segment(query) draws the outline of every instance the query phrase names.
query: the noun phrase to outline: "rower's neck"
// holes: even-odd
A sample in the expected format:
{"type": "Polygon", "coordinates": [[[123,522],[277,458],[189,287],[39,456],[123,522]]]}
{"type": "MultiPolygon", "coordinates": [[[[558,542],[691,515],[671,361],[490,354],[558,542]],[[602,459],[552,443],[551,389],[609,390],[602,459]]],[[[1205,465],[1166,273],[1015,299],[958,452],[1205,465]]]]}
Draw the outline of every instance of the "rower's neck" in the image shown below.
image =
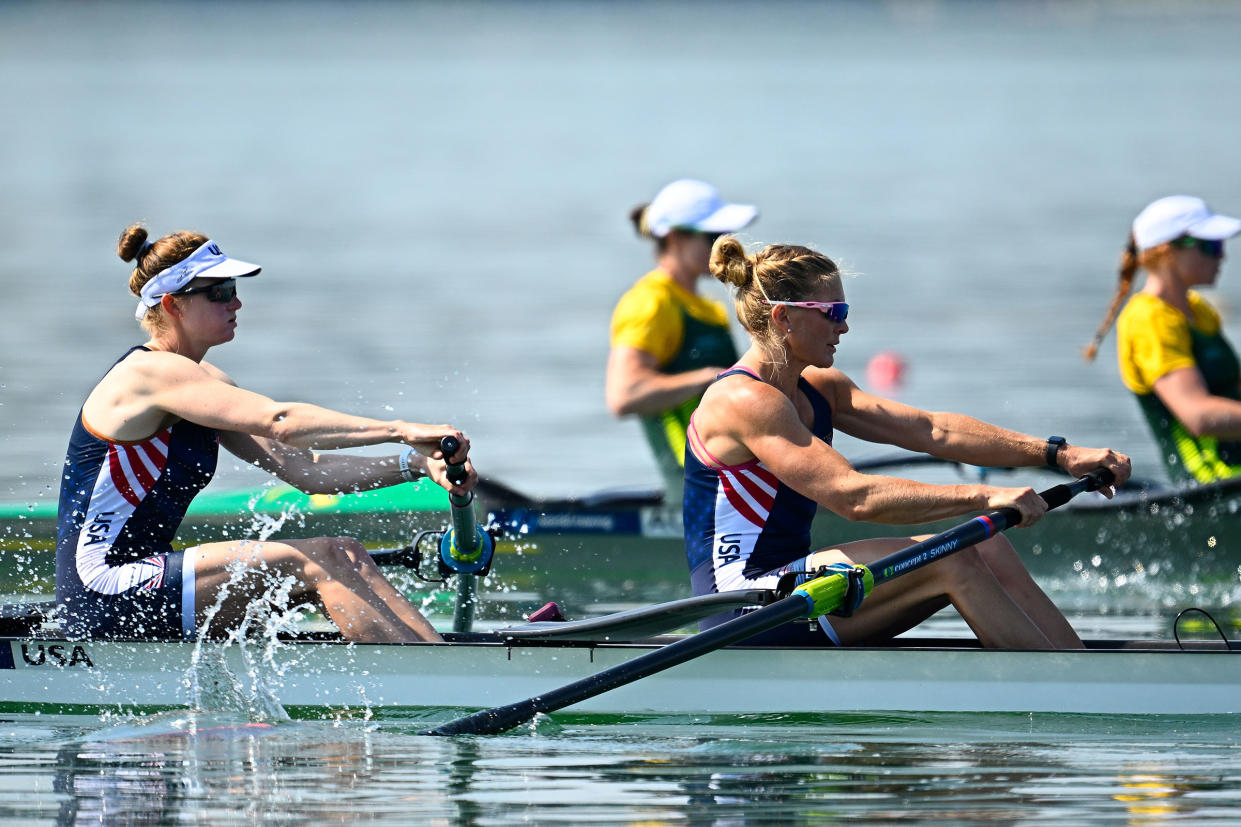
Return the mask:
{"type": "Polygon", "coordinates": [[[799,392],[799,380],[807,365],[793,359],[783,364],[778,364],[753,345],[737,364],[753,372],[765,383],[779,390],[792,401],[799,392]]]}
{"type": "Polygon", "coordinates": [[[697,294],[697,285],[700,274],[695,272],[685,266],[679,258],[671,255],[662,255],[658,261],[658,268],[665,273],[678,285],[691,294],[697,294]]]}
{"type": "Polygon", "coordinates": [[[1188,292],[1188,287],[1172,273],[1149,273],[1144,288],[1143,292],[1154,296],[1169,305],[1181,311],[1186,316],[1190,315],[1188,292]]]}
{"type": "Polygon", "coordinates": [[[175,353],[186,357],[196,362],[201,362],[205,357],[208,348],[194,345],[184,342],[175,337],[161,336],[157,334],[152,336],[144,345],[148,350],[175,353]]]}

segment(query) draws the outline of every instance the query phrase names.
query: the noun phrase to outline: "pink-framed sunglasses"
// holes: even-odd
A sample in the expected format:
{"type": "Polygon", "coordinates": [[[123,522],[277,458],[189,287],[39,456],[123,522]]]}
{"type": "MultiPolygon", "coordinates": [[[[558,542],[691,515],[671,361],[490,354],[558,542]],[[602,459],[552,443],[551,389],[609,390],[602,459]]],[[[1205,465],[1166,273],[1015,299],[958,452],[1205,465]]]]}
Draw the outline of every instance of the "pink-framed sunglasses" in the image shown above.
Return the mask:
{"type": "Polygon", "coordinates": [[[848,303],[844,302],[787,301],[766,300],[769,305],[783,305],[817,310],[823,313],[827,320],[837,323],[843,322],[847,319],[849,308],[848,303]]]}

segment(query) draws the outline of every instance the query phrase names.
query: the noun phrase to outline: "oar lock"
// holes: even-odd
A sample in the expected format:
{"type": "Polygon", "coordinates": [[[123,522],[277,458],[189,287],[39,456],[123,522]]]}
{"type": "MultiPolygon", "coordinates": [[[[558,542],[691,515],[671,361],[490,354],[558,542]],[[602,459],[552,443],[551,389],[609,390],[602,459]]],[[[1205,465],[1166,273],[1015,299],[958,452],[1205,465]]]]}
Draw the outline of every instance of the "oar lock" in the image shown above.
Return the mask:
{"type": "Polygon", "coordinates": [[[451,527],[443,530],[431,529],[419,531],[410,544],[384,561],[391,564],[397,563],[411,570],[418,579],[427,582],[444,583],[451,575],[470,575],[484,578],[489,574],[494,552],[497,533],[501,530],[499,526],[492,526],[486,529],[478,525],[474,551],[465,554],[455,541],[455,529],[451,527]],[[425,554],[434,555],[439,578],[425,576],[421,570],[425,554]],[[423,550],[426,543],[434,543],[433,549],[423,550]]]}
{"type": "Polygon", "coordinates": [[[804,595],[811,606],[806,616],[812,618],[825,614],[842,617],[850,617],[874,586],[873,576],[867,567],[839,562],[821,566],[811,571],[803,572],[790,571],[782,574],[777,583],[775,592],[778,599],[786,598],[796,592],[804,595]]]}

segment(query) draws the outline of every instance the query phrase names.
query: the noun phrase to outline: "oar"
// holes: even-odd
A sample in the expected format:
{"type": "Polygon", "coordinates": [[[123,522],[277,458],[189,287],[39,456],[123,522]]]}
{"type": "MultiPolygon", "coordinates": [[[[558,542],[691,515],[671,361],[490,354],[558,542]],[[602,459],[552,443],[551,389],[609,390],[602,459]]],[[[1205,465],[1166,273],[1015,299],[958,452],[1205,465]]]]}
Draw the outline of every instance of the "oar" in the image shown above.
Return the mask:
{"type": "MultiPolygon", "coordinates": [[[[530,720],[538,714],[556,711],[800,618],[822,616],[840,607],[849,583],[845,574],[832,574],[806,582],[785,599],[552,691],[509,705],[477,712],[420,733],[429,735],[494,734],[504,732],[530,720]]],[[[973,519],[862,567],[868,593],[874,586],[984,540],[1020,522],[1020,512],[1007,507],[973,519]]],[[[1080,492],[1095,490],[1111,483],[1113,476],[1109,470],[1100,468],[1070,483],[1057,485],[1040,493],[1049,508],[1059,507],[1080,492]]]]}
{"type": "MultiPolygon", "coordinates": [[[[491,538],[478,524],[475,517],[473,490],[465,495],[449,494],[452,527],[443,535],[440,545],[440,558],[443,568],[456,574],[456,598],[453,622],[453,632],[464,633],[471,631],[474,614],[476,575],[486,575],[495,548],[491,538]]],[[[448,479],[455,484],[463,482],[469,477],[464,463],[447,462],[461,447],[456,437],[447,436],[441,439],[441,451],[446,462],[448,479]]]]}

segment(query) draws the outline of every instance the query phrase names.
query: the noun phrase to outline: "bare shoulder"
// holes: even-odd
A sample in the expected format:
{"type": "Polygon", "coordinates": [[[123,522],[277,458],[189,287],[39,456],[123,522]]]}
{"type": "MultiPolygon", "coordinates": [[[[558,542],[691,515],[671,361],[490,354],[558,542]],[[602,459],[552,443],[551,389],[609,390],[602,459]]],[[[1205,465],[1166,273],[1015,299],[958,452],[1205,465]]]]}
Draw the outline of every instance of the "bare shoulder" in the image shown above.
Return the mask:
{"type": "Polygon", "coordinates": [[[835,403],[846,400],[857,387],[853,381],[842,371],[836,368],[830,368],[808,367],[801,376],[808,382],[835,406],[835,403]]]}
{"type": "Polygon", "coordinates": [[[732,375],[716,381],[707,390],[699,406],[700,411],[704,405],[709,405],[711,409],[727,413],[736,414],[747,410],[764,408],[773,405],[778,405],[788,400],[778,390],[766,383],[744,375],[732,375]]]}
{"type": "Polygon", "coordinates": [[[694,414],[696,426],[701,435],[714,434],[727,434],[744,441],[755,434],[766,433],[800,422],[792,401],[772,385],[743,376],[731,376],[720,380],[711,386],[694,414]]]}
{"type": "Polygon", "coordinates": [[[222,370],[213,364],[206,361],[200,363],[201,367],[210,377],[235,387],[238,385],[222,370]]]}
{"type": "Polygon", "coordinates": [[[200,364],[182,355],[165,351],[149,350],[151,351],[137,351],[117,365],[117,372],[126,371],[138,378],[157,381],[161,379],[179,380],[203,376],[203,369],[200,364]]]}

